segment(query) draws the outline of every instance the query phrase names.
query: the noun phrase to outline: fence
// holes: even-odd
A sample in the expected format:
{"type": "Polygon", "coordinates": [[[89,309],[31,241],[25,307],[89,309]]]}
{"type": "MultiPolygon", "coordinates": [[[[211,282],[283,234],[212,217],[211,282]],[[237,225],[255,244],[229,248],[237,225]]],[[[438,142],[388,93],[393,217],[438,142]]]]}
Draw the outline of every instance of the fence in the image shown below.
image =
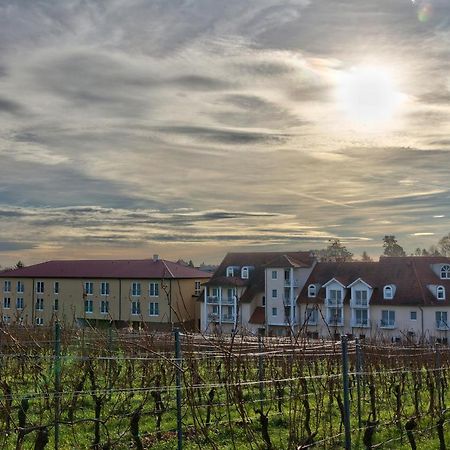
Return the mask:
{"type": "Polygon", "coordinates": [[[341,342],[312,341],[296,338],[252,338],[241,336],[204,336],[180,332],[152,334],[114,330],[66,329],[56,323],[54,328],[0,328],[0,448],[70,449],[81,448],[105,449],[146,448],[158,449],[223,448],[275,449],[338,448],[445,448],[450,352],[447,347],[410,347],[342,340],[341,342]]]}

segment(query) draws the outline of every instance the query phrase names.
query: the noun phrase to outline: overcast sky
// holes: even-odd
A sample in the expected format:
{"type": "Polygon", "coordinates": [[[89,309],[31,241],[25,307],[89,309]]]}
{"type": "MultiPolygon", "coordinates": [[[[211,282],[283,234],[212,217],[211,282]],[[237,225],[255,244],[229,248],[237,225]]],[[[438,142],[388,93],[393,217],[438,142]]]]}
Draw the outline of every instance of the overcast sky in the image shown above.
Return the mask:
{"type": "Polygon", "coordinates": [[[307,249],[324,247],[329,238],[338,237],[358,255],[365,249],[375,256],[381,252],[381,237],[393,233],[408,251],[433,244],[450,231],[450,0],[369,0],[104,0],[1,0],[0,9],[0,264],[7,265],[21,259],[28,263],[57,258],[139,258],[158,253],[166,258],[191,257],[195,262],[220,260],[226,251],[257,249],[307,249]],[[365,93],[367,78],[375,77],[377,93],[376,120],[354,104],[355,84],[365,93]]]}

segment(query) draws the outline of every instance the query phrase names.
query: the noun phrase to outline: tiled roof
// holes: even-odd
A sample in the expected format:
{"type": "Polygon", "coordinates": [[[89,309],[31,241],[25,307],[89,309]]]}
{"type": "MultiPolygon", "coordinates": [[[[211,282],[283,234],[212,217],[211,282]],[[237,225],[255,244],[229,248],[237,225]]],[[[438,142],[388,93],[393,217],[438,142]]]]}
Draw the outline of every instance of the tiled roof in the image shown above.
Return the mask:
{"type": "MultiPolygon", "coordinates": [[[[370,304],[389,305],[450,305],[450,280],[442,280],[432,269],[433,264],[450,264],[450,258],[442,257],[382,257],[379,262],[318,262],[299,295],[298,300],[303,303],[322,303],[325,298],[325,289],[321,287],[329,281],[334,278],[347,286],[359,278],[374,288],[370,304]],[[426,285],[443,285],[446,290],[446,301],[437,301],[426,285]],[[383,299],[383,288],[387,285],[396,285],[394,298],[390,300],[383,299]],[[312,283],[320,286],[317,298],[308,298],[308,287],[312,283]]],[[[344,301],[348,301],[350,295],[347,291],[344,301]]]]}
{"type": "Polygon", "coordinates": [[[249,323],[256,324],[264,324],[265,322],[265,308],[263,307],[257,306],[259,307],[256,307],[249,320],[249,323]]]}
{"type": "Polygon", "coordinates": [[[209,278],[210,274],[191,267],[187,267],[173,262],[161,259],[147,259],[143,260],[68,260],[50,261],[16,269],[0,272],[0,277],[21,278],[112,278],[149,279],[153,278],[194,279],[202,279],[209,278]]]}
{"type": "Polygon", "coordinates": [[[255,295],[265,291],[265,271],[266,267],[284,267],[289,268],[295,262],[295,267],[312,267],[314,259],[309,252],[302,252],[254,252],[228,253],[223,260],[211,278],[206,284],[212,286],[225,286],[230,285],[239,287],[242,286],[249,286],[240,299],[241,302],[251,302],[255,295]],[[226,277],[226,269],[231,266],[241,268],[245,266],[255,267],[250,272],[249,279],[242,279],[239,277],[226,277]],[[282,262],[283,260],[285,265],[275,265],[282,262]]]}

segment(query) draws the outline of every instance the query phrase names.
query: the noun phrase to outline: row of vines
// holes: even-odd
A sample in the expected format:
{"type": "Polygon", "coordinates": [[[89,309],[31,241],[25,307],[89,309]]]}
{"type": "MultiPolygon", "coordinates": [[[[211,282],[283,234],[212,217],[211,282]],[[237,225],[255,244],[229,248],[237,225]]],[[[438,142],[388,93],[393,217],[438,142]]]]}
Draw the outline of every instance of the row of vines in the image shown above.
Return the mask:
{"type": "MultiPolygon", "coordinates": [[[[54,329],[8,328],[0,329],[0,449],[160,449],[184,448],[189,449],[338,449],[343,448],[345,410],[342,377],[342,355],[340,343],[286,338],[212,337],[190,334],[180,334],[181,357],[175,358],[174,334],[135,332],[63,329],[60,341],[55,342],[54,329]],[[177,410],[177,392],[182,396],[177,410]]],[[[450,352],[447,347],[404,347],[382,344],[349,342],[350,423],[353,448],[413,449],[428,448],[445,449],[450,443],[448,417],[450,352]]]]}

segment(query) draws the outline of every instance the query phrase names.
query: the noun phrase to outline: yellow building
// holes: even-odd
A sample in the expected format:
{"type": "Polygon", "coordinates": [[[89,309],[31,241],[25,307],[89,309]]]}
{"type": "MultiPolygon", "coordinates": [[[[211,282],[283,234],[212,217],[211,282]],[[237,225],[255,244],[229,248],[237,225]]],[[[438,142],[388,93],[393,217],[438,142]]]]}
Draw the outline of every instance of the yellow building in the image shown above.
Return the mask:
{"type": "Polygon", "coordinates": [[[202,283],[207,281],[211,274],[193,268],[158,258],[156,254],[153,259],[139,260],[85,260],[51,261],[16,269],[0,272],[0,287],[2,291],[1,312],[2,324],[48,325],[56,319],[69,324],[90,324],[98,326],[112,322],[117,326],[143,326],[154,329],[167,329],[173,326],[178,326],[191,330],[198,328],[199,319],[195,301],[196,297],[200,292],[202,283]]]}

